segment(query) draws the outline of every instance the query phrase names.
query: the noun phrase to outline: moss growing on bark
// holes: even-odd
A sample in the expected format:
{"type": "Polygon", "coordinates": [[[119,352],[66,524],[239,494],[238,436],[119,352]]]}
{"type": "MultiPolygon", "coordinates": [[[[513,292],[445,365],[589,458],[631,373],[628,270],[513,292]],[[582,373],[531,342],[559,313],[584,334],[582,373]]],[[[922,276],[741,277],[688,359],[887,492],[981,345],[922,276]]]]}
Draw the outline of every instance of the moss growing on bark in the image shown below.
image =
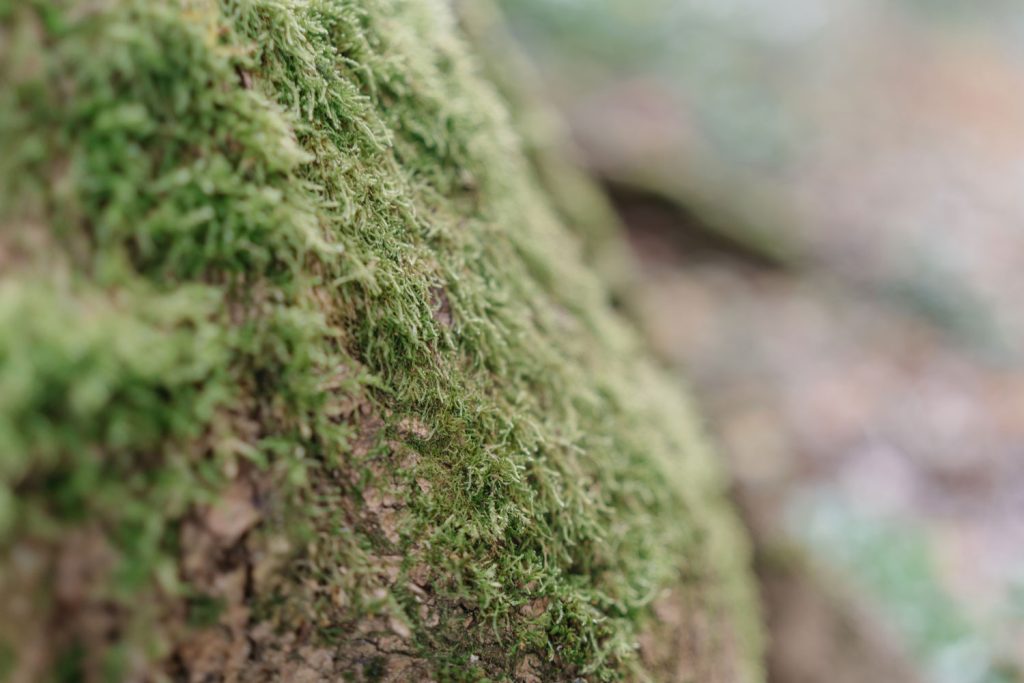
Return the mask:
{"type": "Polygon", "coordinates": [[[745,547],[687,403],[651,362],[640,339],[609,307],[607,287],[585,266],[580,239],[561,223],[520,149],[504,109],[458,38],[445,3],[395,0],[53,1],[0,5],[0,547],[0,638],[4,665],[15,679],[132,680],[140,677],[199,680],[210,674],[230,680],[604,680],[691,675],[702,680],[753,680],[759,675],[757,619],[748,582],[745,547]]]}

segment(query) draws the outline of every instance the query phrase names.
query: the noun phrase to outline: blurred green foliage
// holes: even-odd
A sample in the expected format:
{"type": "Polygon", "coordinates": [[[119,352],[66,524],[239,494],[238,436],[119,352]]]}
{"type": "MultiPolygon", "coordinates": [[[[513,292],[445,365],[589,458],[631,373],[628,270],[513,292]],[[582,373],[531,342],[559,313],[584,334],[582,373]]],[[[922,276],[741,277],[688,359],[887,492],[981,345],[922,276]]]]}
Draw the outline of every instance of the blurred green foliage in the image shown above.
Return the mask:
{"type": "MultiPolygon", "coordinates": [[[[994,645],[1003,626],[1013,621],[980,622],[965,613],[941,582],[927,530],[892,519],[865,515],[834,491],[823,490],[805,496],[791,506],[790,529],[856,586],[867,591],[883,617],[893,623],[895,633],[904,637],[924,666],[929,680],[938,683],[1015,683],[1020,675],[994,645]]],[[[1013,615],[1005,614],[1001,618],[1013,620],[1013,615]]]]}

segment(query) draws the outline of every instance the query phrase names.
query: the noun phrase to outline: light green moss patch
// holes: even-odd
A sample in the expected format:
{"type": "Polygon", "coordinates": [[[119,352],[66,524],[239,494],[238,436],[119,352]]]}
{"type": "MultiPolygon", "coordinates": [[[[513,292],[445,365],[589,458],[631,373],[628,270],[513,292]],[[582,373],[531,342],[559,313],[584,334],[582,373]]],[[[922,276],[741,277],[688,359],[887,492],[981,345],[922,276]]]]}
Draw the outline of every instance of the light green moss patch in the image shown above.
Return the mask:
{"type": "Polygon", "coordinates": [[[502,105],[477,74],[441,2],[240,0],[177,2],[111,0],[96,3],[28,2],[0,8],[2,231],[0,235],[0,500],[6,580],[12,581],[9,559],[29,548],[58,564],[69,529],[98,528],[116,551],[116,567],[81,600],[115,606],[120,618],[143,621],[79,655],[81,604],[45,603],[69,614],[57,644],[66,666],[114,678],[172,655],[189,627],[217,620],[229,630],[271,623],[329,651],[356,676],[386,678],[393,659],[352,655],[354,634],[373,640],[386,631],[403,642],[403,657],[444,680],[643,676],[635,645],[661,592],[680,583],[698,587],[712,625],[707,642],[732,640],[741,681],[757,675],[757,634],[743,547],[688,405],[650,362],[641,340],[609,309],[607,288],[584,265],[579,240],[559,222],[525,160],[502,105]],[[246,615],[230,608],[232,592],[187,556],[206,537],[215,538],[224,576],[246,565],[246,615]],[[185,598],[217,609],[178,618],[175,605],[185,598]],[[259,525],[230,527],[250,514],[259,525]],[[156,608],[138,609],[141,594],[156,608]]]}

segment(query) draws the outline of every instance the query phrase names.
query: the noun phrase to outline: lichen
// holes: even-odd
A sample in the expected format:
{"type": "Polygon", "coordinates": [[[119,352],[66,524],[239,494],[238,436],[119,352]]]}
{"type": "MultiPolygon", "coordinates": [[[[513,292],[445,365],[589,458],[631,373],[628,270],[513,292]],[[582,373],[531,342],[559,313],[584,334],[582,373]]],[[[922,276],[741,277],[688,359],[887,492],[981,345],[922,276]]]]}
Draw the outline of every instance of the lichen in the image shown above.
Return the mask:
{"type": "Polygon", "coordinates": [[[707,626],[695,658],[737,658],[737,681],[759,676],[756,614],[748,583],[745,546],[725,501],[720,479],[685,398],[651,361],[642,341],[610,307],[607,287],[586,265],[579,237],[563,225],[526,159],[503,104],[479,73],[441,0],[174,0],[27,1],[0,7],[0,592],[23,605],[0,616],[0,639],[14,679],[121,680],[146,674],[193,680],[213,671],[228,680],[410,680],[602,680],[648,676],[636,649],[663,592],[686,586],[707,626]],[[102,558],[69,593],[53,585],[72,547],[76,556],[102,558]]]}

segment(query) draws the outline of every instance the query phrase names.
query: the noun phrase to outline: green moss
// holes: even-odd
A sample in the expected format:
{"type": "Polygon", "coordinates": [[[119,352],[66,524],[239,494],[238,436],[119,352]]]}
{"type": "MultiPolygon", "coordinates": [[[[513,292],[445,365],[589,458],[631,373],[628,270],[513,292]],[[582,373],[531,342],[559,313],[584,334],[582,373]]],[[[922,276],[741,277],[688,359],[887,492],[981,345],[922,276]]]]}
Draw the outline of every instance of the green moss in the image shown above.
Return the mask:
{"type": "Polygon", "coordinates": [[[3,283],[0,287],[0,474],[5,553],[29,541],[58,545],[71,527],[98,524],[119,555],[113,593],[131,613],[140,591],[186,596],[174,569],[183,551],[174,534],[190,510],[214,500],[240,466],[257,468],[275,500],[257,533],[289,537],[294,554],[274,596],[260,596],[260,614],[316,624],[326,642],[342,643],[355,624],[382,614],[406,624],[413,646],[443,679],[507,678],[524,651],[538,653],[546,668],[604,680],[641,672],[634,645],[658,594],[680,582],[700,586],[704,608],[739,632],[741,668],[755,678],[758,644],[743,545],[687,403],[649,360],[641,339],[609,308],[607,287],[585,266],[581,242],[556,216],[512,133],[502,103],[478,75],[441,2],[236,0],[153,3],[141,0],[110,0],[102,3],[24,2],[2,15],[0,121],[3,283]],[[373,493],[389,486],[401,495],[393,530],[372,521],[373,493]],[[437,614],[422,615],[406,578],[427,570],[437,614]],[[405,558],[384,592],[369,590],[393,557],[405,558]],[[547,607],[536,615],[523,607],[542,599],[547,607]]]}

